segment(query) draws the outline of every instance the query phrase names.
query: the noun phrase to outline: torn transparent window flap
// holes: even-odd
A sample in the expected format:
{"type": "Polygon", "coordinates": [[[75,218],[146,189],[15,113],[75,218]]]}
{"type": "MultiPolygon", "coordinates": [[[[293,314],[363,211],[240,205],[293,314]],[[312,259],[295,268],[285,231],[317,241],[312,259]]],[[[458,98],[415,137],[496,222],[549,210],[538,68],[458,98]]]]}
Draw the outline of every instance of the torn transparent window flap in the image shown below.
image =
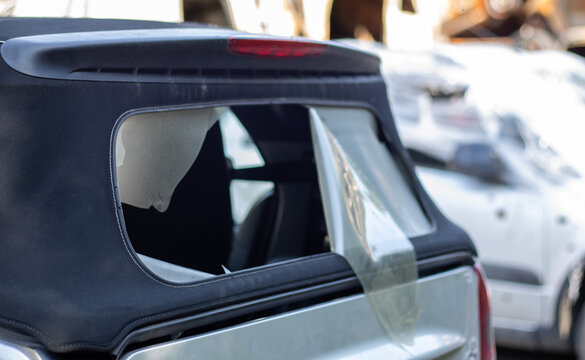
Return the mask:
{"type": "Polygon", "coordinates": [[[416,282],[418,278],[414,249],[410,241],[395,221],[387,206],[379,186],[372,186],[366,175],[368,171],[363,164],[356,163],[356,157],[349,155],[344,147],[353,145],[344,143],[344,136],[336,136],[352,130],[346,126],[366,127],[370,125],[360,116],[356,117],[350,112],[341,116],[350,116],[349,120],[342,124],[341,119],[322,120],[320,109],[310,108],[311,127],[320,187],[324,201],[324,211],[333,251],[345,257],[360,281],[367,297],[380,322],[389,335],[398,344],[407,345],[413,342],[419,311],[416,302],[417,287],[416,282]],[[340,132],[339,125],[345,128],[340,132]]]}

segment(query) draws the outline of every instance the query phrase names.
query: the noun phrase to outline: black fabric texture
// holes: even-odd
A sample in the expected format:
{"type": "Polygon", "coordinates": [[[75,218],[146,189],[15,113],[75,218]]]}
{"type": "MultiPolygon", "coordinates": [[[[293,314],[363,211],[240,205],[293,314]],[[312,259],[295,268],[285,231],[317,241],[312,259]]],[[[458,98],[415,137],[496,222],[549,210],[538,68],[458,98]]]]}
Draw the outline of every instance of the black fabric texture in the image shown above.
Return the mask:
{"type": "MultiPolygon", "coordinates": [[[[220,276],[195,284],[177,286],[156,278],[139,263],[126,234],[113,182],[113,149],[114,134],[124,114],[133,109],[156,109],[189,105],[280,102],[311,103],[363,106],[372,110],[382,122],[385,135],[397,153],[406,158],[393,124],[383,81],[344,79],[316,84],[276,81],[230,84],[149,83],[48,80],[24,75],[15,71],[0,59],[0,230],[0,327],[33,335],[54,352],[69,352],[79,350],[111,351],[126,333],[138,327],[268,295],[337,280],[353,275],[345,259],[335,254],[320,255],[220,276]]],[[[413,240],[418,260],[458,251],[474,253],[474,248],[466,234],[443,217],[425,193],[416,178],[411,164],[405,163],[406,172],[436,230],[429,235],[413,240]]],[[[12,31],[8,24],[13,20],[1,20],[0,39],[32,32],[27,26],[41,34],[45,25],[41,22],[18,23],[12,31]]],[[[150,251],[160,251],[155,246],[150,251]]]]}

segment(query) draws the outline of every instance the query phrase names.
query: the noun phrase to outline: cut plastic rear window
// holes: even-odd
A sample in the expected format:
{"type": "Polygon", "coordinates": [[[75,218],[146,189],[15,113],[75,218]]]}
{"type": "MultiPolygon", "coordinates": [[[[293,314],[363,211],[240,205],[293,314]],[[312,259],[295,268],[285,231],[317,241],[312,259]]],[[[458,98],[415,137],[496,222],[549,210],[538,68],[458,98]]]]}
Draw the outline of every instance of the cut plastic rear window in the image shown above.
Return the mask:
{"type": "MultiPolygon", "coordinates": [[[[116,140],[116,167],[118,188],[126,231],[132,245],[144,265],[158,276],[172,282],[191,282],[215,275],[331,251],[311,136],[309,108],[301,105],[249,105],[147,113],[130,116],[120,126],[116,140]]],[[[379,194],[402,232],[408,236],[416,236],[430,231],[430,225],[393,156],[376,134],[377,124],[372,114],[366,110],[319,107],[315,108],[348,154],[379,194]]]]}
{"type": "Polygon", "coordinates": [[[173,282],[191,282],[210,276],[329,251],[327,237],[312,150],[307,109],[296,105],[273,106],[236,106],[148,113],[131,116],[122,123],[116,138],[116,164],[118,187],[126,230],[131,243],[145,266],[161,277],[173,282]]]}

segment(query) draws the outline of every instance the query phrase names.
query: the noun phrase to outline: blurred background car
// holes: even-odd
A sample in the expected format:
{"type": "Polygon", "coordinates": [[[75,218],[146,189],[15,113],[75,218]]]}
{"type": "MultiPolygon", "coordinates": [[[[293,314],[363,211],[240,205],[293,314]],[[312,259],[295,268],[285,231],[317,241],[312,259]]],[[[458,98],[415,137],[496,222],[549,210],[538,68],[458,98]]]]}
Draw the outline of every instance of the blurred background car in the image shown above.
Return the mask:
{"type": "Polygon", "coordinates": [[[445,45],[418,52],[390,51],[382,46],[358,44],[379,54],[401,138],[417,168],[417,172],[430,194],[445,213],[471,235],[477,246],[491,287],[496,341],[501,345],[569,351],[574,349],[580,358],[585,358],[585,313],[583,309],[583,272],[585,253],[585,199],[583,130],[585,126],[585,107],[581,79],[585,74],[585,66],[578,56],[552,51],[533,53],[496,45],[445,45]]]}

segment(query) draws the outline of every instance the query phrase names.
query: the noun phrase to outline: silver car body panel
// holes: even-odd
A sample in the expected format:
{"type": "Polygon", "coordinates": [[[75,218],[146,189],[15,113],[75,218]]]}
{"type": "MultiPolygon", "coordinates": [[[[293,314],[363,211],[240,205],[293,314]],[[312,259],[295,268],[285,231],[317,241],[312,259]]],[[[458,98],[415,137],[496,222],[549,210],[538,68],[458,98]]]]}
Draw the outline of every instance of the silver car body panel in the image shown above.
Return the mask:
{"type": "Polygon", "coordinates": [[[52,359],[42,352],[37,351],[27,347],[22,346],[6,341],[0,340],[0,360],[35,360],[52,359]]]}
{"type": "MultiPolygon", "coordinates": [[[[170,359],[206,359],[210,358],[233,359],[339,359],[378,359],[382,358],[401,359],[469,359],[478,357],[479,340],[477,281],[472,268],[464,267],[418,280],[417,302],[420,313],[413,342],[405,345],[391,339],[380,324],[365,295],[356,295],[272,317],[262,319],[208,333],[142,348],[125,355],[123,360],[170,359]]],[[[401,288],[396,286],[393,291],[400,292],[401,288]]]]}

